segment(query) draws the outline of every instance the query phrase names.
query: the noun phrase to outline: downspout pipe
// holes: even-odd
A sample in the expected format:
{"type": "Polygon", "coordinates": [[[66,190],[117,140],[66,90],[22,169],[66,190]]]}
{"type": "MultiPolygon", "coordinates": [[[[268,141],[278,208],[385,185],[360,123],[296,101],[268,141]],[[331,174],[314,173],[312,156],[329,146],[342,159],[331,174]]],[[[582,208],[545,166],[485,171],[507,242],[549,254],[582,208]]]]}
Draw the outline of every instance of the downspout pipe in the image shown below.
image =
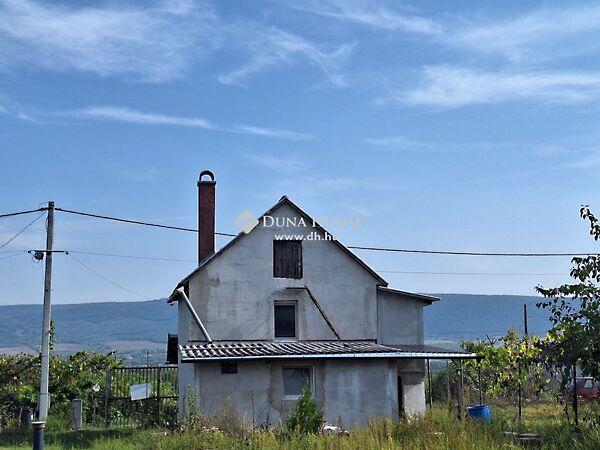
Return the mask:
{"type": "Polygon", "coordinates": [[[197,314],[185,292],[182,286],[174,290],[168,300],[169,303],[183,299],[188,309],[197,325],[200,329],[205,338],[208,343],[213,342],[208,332],[197,314]]]}

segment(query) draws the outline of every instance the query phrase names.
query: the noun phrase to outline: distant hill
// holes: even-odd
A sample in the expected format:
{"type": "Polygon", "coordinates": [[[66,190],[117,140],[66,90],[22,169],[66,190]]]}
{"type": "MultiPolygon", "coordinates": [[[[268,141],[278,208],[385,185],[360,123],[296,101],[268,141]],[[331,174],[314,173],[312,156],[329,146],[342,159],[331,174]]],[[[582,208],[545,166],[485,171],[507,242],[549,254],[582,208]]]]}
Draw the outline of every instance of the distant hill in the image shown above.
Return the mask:
{"type": "Polygon", "coordinates": [[[550,325],[548,311],[536,308],[536,303],[540,302],[540,297],[529,296],[497,295],[436,294],[432,294],[443,299],[425,308],[424,312],[425,328],[425,337],[430,340],[438,340],[459,341],[463,339],[473,339],[489,337],[498,337],[504,335],[509,328],[513,327],[522,332],[523,328],[523,305],[527,304],[528,316],[528,330],[530,334],[545,334],[550,325]]]}
{"type": "MultiPolygon", "coordinates": [[[[71,352],[81,349],[104,351],[116,350],[125,357],[139,359],[145,357],[146,350],[150,351],[155,362],[163,360],[167,334],[177,331],[177,309],[163,299],[143,302],[119,302],[89,303],[53,306],[52,314],[56,332],[57,351],[71,352]]],[[[528,304],[530,333],[544,333],[549,325],[547,312],[536,309],[537,297],[516,296],[448,294],[433,294],[443,299],[425,308],[425,335],[429,342],[456,346],[461,339],[471,339],[501,336],[512,326],[522,331],[523,321],[523,304],[528,304]]],[[[34,352],[40,341],[41,305],[16,305],[12,306],[0,306],[0,353],[13,353],[21,351],[34,352]]]]}
{"type": "MultiPolygon", "coordinates": [[[[166,299],[138,302],[115,302],[87,303],[67,305],[52,305],[52,319],[55,325],[56,351],[61,352],[73,352],[81,349],[105,352],[117,349],[120,356],[126,359],[145,359],[146,350],[151,351],[151,358],[154,363],[164,362],[165,345],[168,332],[175,333],[177,329],[177,306],[166,304],[166,299]]],[[[33,352],[40,345],[41,333],[42,305],[11,305],[0,307],[0,353],[33,352]]]]}

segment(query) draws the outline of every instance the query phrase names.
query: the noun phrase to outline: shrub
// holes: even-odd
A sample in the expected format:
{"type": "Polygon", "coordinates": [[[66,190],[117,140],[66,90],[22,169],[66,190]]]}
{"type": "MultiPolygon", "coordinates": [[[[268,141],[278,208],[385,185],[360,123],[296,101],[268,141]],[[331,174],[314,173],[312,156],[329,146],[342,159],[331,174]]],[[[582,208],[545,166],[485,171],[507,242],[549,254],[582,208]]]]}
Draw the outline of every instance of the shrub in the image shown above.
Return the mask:
{"type": "Polygon", "coordinates": [[[286,423],[287,429],[293,432],[308,433],[318,433],[321,429],[323,425],[324,414],[322,409],[313,397],[309,387],[305,386],[297,403],[294,413],[287,419],[286,423]]]}

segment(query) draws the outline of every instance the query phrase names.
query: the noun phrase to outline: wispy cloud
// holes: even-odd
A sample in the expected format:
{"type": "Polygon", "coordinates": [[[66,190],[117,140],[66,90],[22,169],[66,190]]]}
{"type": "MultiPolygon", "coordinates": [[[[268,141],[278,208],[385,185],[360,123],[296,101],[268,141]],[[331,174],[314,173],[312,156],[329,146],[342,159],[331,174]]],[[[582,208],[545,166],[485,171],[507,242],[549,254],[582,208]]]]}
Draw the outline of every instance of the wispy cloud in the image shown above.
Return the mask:
{"type": "Polygon", "coordinates": [[[441,32],[441,27],[433,21],[407,11],[400,11],[396,8],[388,7],[382,2],[370,0],[311,0],[295,2],[294,8],[322,16],[356,23],[375,28],[392,31],[403,31],[428,34],[437,34],[441,32]]]}
{"type": "Polygon", "coordinates": [[[227,131],[245,134],[249,134],[271,138],[275,138],[293,140],[311,140],[317,138],[313,135],[282,129],[260,127],[248,125],[239,125],[227,131]]]}
{"type": "Polygon", "coordinates": [[[495,104],[521,100],[533,100],[549,103],[571,104],[592,101],[600,96],[600,72],[536,70],[508,70],[495,72],[445,65],[425,67],[421,84],[413,89],[394,91],[380,98],[378,102],[444,108],[454,108],[474,104],[495,104]]]}
{"type": "Polygon", "coordinates": [[[188,70],[192,62],[205,56],[220,43],[222,36],[215,13],[209,5],[203,2],[176,0],[156,1],[150,7],[128,4],[111,4],[100,7],[84,7],[42,3],[30,0],[4,0],[0,4],[0,67],[6,68],[23,66],[36,67],[58,71],[76,70],[106,76],[117,74],[128,74],[146,81],[157,82],[176,78],[188,70]]]}
{"type": "Polygon", "coordinates": [[[239,125],[232,127],[225,127],[219,126],[204,118],[200,117],[190,117],[176,116],[154,113],[143,112],[127,108],[115,106],[92,106],[86,108],[60,113],[60,115],[86,120],[104,120],[143,125],[155,125],[176,126],[196,128],[212,131],[260,136],[261,137],[292,140],[301,140],[314,139],[315,137],[311,135],[284,129],[269,128],[250,125],[239,125]]]}
{"type": "Polygon", "coordinates": [[[41,69],[59,72],[82,72],[105,76],[123,76],[147,82],[164,82],[179,78],[190,73],[194,67],[207,64],[217,51],[240,51],[240,61],[246,61],[218,77],[222,83],[242,85],[251,77],[270,69],[275,69],[302,62],[315,65],[332,85],[341,86],[347,83],[341,67],[352,52],[352,45],[320,45],[287,31],[253,21],[231,20],[227,22],[221,18],[208,0],[154,0],[150,2],[116,2],[95,6],[88,6],[44,3],[33,0],[0,0],[0,70],[27,68],[41,69]]]}
{"type": "Polygon", "coordinates": [[[487,53],[492,52],[502,54],[510,60],[514,62],[531,64],[532,61],[544,61],[572,55],[600,46],[597,34],[600,29],[600,5],[565,3],[558,7],[543,7],[509,19],[494,19],[490,21],[481,21],[467,26],[463,26],[446,41],[467,49],[472,49],[487,53]]]}
{"type": "Polygon", "coordinates": [[[386,136],[384,137],[378,137],[366,138],[365,141],[370,144],[378,147],[384,149],[398,151],[417,152],[426,151],[439,150],[436,146],[428,142],[417,141],[403,136],[386,136]]]}
{"type": "Polygon", "coordinates": [[[5,97],[0,94],[0,116],[4,116],[20,120],[31,122],[37,122],[37,119],[25,111],[21,106],[5,97]]]}
{"type": "Polygon", "coordinates": [[[323,73],[330,84],[339,87],[346,86],[348,82],[342,68],[344,64],[353,51],[353,45],[340,45],[328,50],[316,44],[301,37],[275,27],[265,27],[246,24],[232,27],[233,43],[240,48],[248,55],[246,63],[231,71],[223,73],[218,77],[221,83],[243,86],[246,80],[251,76],[270,68],[275,68],[296,63],[303,60],[315,66],[323,73]]]}
{"type": "Polygon", "coordinates": [[[93,106],[68,112],[63,114],[82,119],[103,119],[120,122],[147,125],[169,125],[198,128],[210,130],[218,130],[218,127],[206,119],[197,117],[185,117],[143,112],[127,108],[112,106],[93,106]]]}

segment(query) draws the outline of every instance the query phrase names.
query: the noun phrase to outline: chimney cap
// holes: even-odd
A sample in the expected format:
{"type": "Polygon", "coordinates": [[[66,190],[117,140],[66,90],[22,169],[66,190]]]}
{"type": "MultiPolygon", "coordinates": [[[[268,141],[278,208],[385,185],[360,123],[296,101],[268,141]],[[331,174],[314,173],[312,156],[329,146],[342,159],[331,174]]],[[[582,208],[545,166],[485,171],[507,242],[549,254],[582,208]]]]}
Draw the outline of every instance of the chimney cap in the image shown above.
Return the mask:
{"type": "Polygon", "coordinates": [[[215,178],[215,176],[213,172],[209,170],[203,170],[200,174],[198,180],[198,185],[201,183],[214,184],[216,183],[215,178]],[[205,175],[209,176],[211,180],[202,180],[203,176],[205,176],[205,175]]]}

